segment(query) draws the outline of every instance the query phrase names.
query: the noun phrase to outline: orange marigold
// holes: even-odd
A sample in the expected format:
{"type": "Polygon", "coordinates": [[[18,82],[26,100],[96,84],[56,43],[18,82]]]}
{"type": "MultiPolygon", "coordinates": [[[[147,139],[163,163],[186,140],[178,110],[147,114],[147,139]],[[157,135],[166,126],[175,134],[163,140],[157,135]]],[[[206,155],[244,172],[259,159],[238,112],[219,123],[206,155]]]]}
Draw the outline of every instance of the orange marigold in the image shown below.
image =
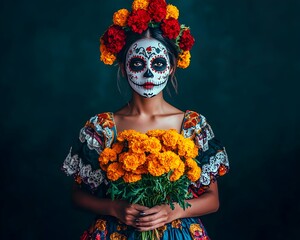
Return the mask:
{"type": "Polygon", "coordinates": [[[161,152],[158,156],[158,159],[160,163],[165,170],[165,172],[169,172],[172,169],[176,169],[179,165],[181,161],[180,157],[178,155],[171,151],[167,151],[162,153],[161,152]]]}
{"type": "Polygon", "coordinates": [[[153,137],[149,137],[148,139],[143,142],[144,146],[144,151],[152,153],[158,153],[161,149],[162,147],[160,142],[157,138],[153,137]]]}
{"type": "Polygon", "coordinates": [[[147,156],[148,165],[148,169],[149,173],[153,176],[160,176],[164,174],[165,172],[166,174],[165,169],[160,163],[156,154],[151,154],[147,156]]]}
{"type": "Polygon", "coordinates": [[[132,4],[132,9],[136,11],[136,10],[141,9],[147,10],[149,4],[149,0],[134,0],[132,4]]]}
{"type": "Polygon", "coordinates": [[[187,175],[190,180],[194,182],[198,180],[200,178],[201,172],[201,168],[200,168],[195,160],[191,158],[188,158],[185,163],[187,168],[187,175]]]}
{"type": "Polygon", "coordinates": [[[109,148],[105,148],[101,153],[99,156],[98,161],[99,159],[100,164],[104,164],[102,165],[108,164],[108,162],[113,162],[117,160],[117,155],[116,151],[112,150],[114,149],[109,148]]]}
{"type": "Polygon", "coordinates": [[[170,181],[177,181],[184,173],[185,169],[185,165],[183,161],[180,161],[178,168],[175,169],[173,173],[172,173],[170,177],[170,181]]]}
{"type": "Polygon", "coordinates": [[[191,139],[185,138],[178,140],[178,154],[186,158],[195,158],[197,156],[195,150],[194,151],[195,146],[194,142],[191,139]]]}
{"type": "Polygon", "coordinates": [[[126,172],[124,176],[123,175],[123,180],[128,183],[131,183],[136,182],[140,180],[141,180],[142,177],[141,174],[137,174],[129,172],[126,172]]]}
{"type": "Polygon", "coordinates": [[[174,129],[173,129],[166,131],[162,136],[162,140],[164,145],[174,148],[175,148],[176,145],[179,138],[180,133],[179,135],[178,132],[174,129]]]}
{"type": "Polygon", "coordinates": [[[106,64],[111,65],[115,62],[116,58],[116,56],[112,53],[108,51],[106,47],[102,42],[101,40],[100,49],[100,60],[104,62],[106,64]]]}
{"type": "Polygon", "coordinates": [[[135,171],[139,166],[144,164],[146,160],[146,158],[145,154],[137,154],[130,152],[126,152],[119,155],[120,163],[121,161],[124,170],[129,171],[135,171]]]}
{"type": "Polygon", "coordinates": [[[146,134],[150,137],[154,137],[158,139],[159,140],[161,139],[159,138],[163,135],[161,134],[164,134],[165,130],[148,130],[146,134]]]}
{"type": "Polygon", "coordinates": [[[144,147],[143,141],[135,140],[133,140],[129,142],[129,148],[130,148],[132,152],[139,154],[143,153],[145,152],[144,147]]]}
{"type": "Polygon", "coordinates": [[[130,13],[127,9],[122,9],[118,10],[118,11],[114,13],[113,18],[113,22],[114,24],[122,27],[126,26],[127,22],[127,19],[130,13]]]}
{"type": "Polygon", "coordinates": [[[177,19],[178,19],[179,15],[179,11],[177,7],[171,4],[168,4],[167,7],[167,12],[166,19],[172,18],[177,19]]]}
{"type": "Polygon", "coordinates": [[[112,145],[112,150],[113,150],[118,154],[120,154],[122,151],[124,146],[122,142],[117,142],[112,145]]]}
{"type": "Polygon", "coordinates": [[[177,63],[177,67],[184,69],[188,67],[189,67],[190,63],[191,56],[190,51],[183,51],[183,52],[179,54],[177,63]]]}
{"type": "Polygon", "coordinates": [[[117,180],[125,174],[125,172],[122,167],[122,166],[119,162],[115,162],[111,164],[110,164],[107,169],[107,178],[113,181],[116,181],[117,180]]]}

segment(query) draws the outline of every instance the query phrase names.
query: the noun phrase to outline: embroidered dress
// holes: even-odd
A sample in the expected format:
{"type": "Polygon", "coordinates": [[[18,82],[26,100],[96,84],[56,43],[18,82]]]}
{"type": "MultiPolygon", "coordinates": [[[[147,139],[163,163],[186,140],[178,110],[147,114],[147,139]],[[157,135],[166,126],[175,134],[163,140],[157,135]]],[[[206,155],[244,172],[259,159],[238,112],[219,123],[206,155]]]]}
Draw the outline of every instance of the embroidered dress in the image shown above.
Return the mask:
{"type": "MultiPolygon", "coordinates": [[[[113,113],[109,112],[96,115],[91,118],[80,131],[79,138],[77,142],[71,149],[63,164],[62,168],[65,173],[70,176],[72,175],[81,188],[100,198],[106,198],[110,197],[106,193],[109,183],[99,165],[98,159],[99,155],[105,147],[109,147],[113,144],[117,137],[117,133],[113,113]]],[[[192,183],[189,187],[194,199],[203,194],[208,189],[211,182],[215,181],[217,177],[222,176],[228,172],[229,168],[229,163],[225,149],[218,140],[215,139],[213,132],[205,117],[193,111],[185,111],[184,119],[182,124],[181,133],[184,137],[192,139],[199,148],[198,160],[202,171],[200,179],[196,182],[192,183]]],[[[81,235],[81,240],[92,240],[113,239],[132,240],[136,239],[139,233],[132,227],[126,225],[111,216],[97,216],[94,223],[81,235]]],[[[159,233],[162,240],[173,239],[191,239],[208,240],[209,238],[205,229],[199,217],[178,219],[159,228],[159,233]]]]}

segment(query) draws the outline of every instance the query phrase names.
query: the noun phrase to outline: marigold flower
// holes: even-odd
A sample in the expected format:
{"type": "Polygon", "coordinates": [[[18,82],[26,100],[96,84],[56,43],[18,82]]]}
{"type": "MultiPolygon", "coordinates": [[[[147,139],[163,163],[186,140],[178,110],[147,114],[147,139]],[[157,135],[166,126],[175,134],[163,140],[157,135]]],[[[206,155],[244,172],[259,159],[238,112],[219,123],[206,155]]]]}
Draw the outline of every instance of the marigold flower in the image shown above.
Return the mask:
{"type": "Polygon", "coordinates": [[[182,33],[182,34],[180,38],[179,47],[184,51],[190,51],[192,47],[194,44],[195,40],[194,38],[191,34],[190,29],[186,28],[188,29],[185,29],[182,33]]]}
{"type": "Polygon", "coordinates": [[[164,174],[165,173],[165,169],[160,163],[156,154],[149,154],[151,155],[147,156],[148,168],[149,173],[153,176],[160,176],[164,174]]]}
{"type": "Polygon", "coordinates": [[[192,158],[196,157],[195,154],[194,148],[195,146],[194,142],[191,139],[185,138],[178,140],[178,152],[179,156],[181,156],[187,158],[192,158]]]}
{"type": "Polygon", "coordinates": [[[128,183],[130,183],[137,182],[137,181],[141,180],[142,177],[141,174],[137,174],[126,172],[124,176],[123,175],[123,180],[128,183]]]}
{"type": "Polygon", "coordinates": [[[161,24],[161,29],[163,33],[163,36],[168,37],[170,39],[176,39],[178,36],[180,32],[180,25],[177,19],[171,18],[167,19],[164,19],[161,24]]]}
{"type": "Polygon", "coordinates": [[[117,153],[113,150],[110,148],[106,148],[100,153],[102,154],[100,154],[98,159],[101,164],[108,164],[109,161],[113,162],[117,160],[117,153]]]}
{"type": "Polygon", "coordinates": [[[148,7],[148,11],[151,17],[155,22],[159,22],[163,20],[166,17],[167,13],[167,5],[165,0],[152,0],[149,5],[148,7]]]}
{"type": "Polygon", "coordinates": [[[191,55],[189,51],[184,51],[179,55],[177,63],[177,67],[184,69],[188,67],[190,64],[191,55]]]}
{"type": "Polygon", "coordinates": [[[132,10],[136,11],[136,10],[140,9],[147,10],[149,4],[149,0],[134,0],[132,4],[132,10]]]}
{"type": "Polygon", "coordinates": [[[125,172],[122,167],[121,163],[117,162],[113,162],[115,163],[110,164],[107,169],[107,178],[113,181],[116,181],[117,180],[125,174],[125,172]]]}
{"type": "Polygon", "coordinates": [[[113,150],[118,154],[120,154],[122,151],[124,146],[122,142],[115,142],[112,146],[112,150],[113,150]]]}
{"type": "Polygon", "coordinates": [[[144,146],[144,150],[147,152],[154,153],[158,153],[160,151],[162,147],[160,142],[157,138],[153,137],[149,137],[148,139],[143,142],[144,146]]]}
{"type": "Polygon", "coordinates": [[[171,130],[165,132],[162,136],[162,138],[163,144],[169,147],[175,147],[179,138],[179,135],[175,129],[171,129],[171,130]]]}
{"type": "Polygon", "coordinates": [[[125,32],[121,27],[116,25],[111,25],[113,26],[110,26],[101,38],[101,40],[109,52],[115,54],[119,53],[124,46],[126,42],[125,43],[126,36],[125,32]]]}
{"type": "Polygon", "coordinates": [[[166,19],[172,18],[177,19],[178,19],[179,15],[179,11],[177,7],[173,5],[169,4],[167,6],[167,12],[166,19]]]}
{"type": "Polygon", "coordinates": [[[114,13],[113,18],[113,22],[114,24],[122,27],[126,26],[127,22],[127,19],[130,13],[127,9],[122,9],[118,10],[118,11],[114,13]]]}
{"type": "Polygon", "coordinates": [[[158,139],[159,141],[161,136],[165,131],[163,130],[148,130],[146,134],[150,137],[154,137],[158,139]]]}
{"type": "Polygon", "coordinates": [[[141,143],[141,141],[137,139],[138,140],[131,140],[129,143],[129,148],[130,148],[132,152],[139,154],[141,154],[145,152],[144,149],[144,145],[142,141],[141,143]]]}
{"type": "Polygon", "coordinates": [[[184,173],[185,169],[185,165],[183,161],[181,161],[180,160],[179,165],[174,171],[171,175],[170,177],[170,181],[177,181],[184,173]]]}
{"type": "Polygon", "coordinates": [[[146,10],[140,9],[137,10],[132,12],[129,16],[127,20],[127,24],[131,29],[132,31],[140,34],[146,30],[151,19],[149,14],[146,10]]]}
{"type": "Polygon", "coordinates": [[[146,161],[145,164],[139,166],[134,172],[136,174],[147,174],[148,173],[148,169],[146,161]]]}
{"type": "Polygon", "coordinates": [[[201,168],[200,168],[195,160],[191,158],[188,158],[185,163],[187,168],[187,175],[190,180],[194,182],[195,182],[200,178],[201,172],[201,168]]]}
{"type": "Polygon", "coordinates": [[[121,161],[124,170],[129,171],[135,171],[139,166],[144,164],[146,160],[146,158],[145,154],[139,154],[128,152],[126,152],[119,155],[120,163],[121,161]]]}
{"type": "Polygon", "coordinates": [[[102,44],[100,46],[100,60],[103,62],[108,65],[112,65],[115,61],[116,60],[116,56],[112,53],[108,51],[106,47],[102,44]]]}

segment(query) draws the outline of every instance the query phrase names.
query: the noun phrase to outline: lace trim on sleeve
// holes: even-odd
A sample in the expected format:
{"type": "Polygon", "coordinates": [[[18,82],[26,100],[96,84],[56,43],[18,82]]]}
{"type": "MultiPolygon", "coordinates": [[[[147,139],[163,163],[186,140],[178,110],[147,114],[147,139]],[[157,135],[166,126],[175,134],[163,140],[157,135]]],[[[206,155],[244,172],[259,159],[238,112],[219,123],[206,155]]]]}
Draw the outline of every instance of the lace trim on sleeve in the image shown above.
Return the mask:
{"type": "Polygon", "coordinates": [[[103,182],[107,183],[105,181],[104,175],[101,169],[98,169],[93,171],[91,166],[90,164],[84,165],[81,158],[76,154],[72,156],[72,148],[71,148],[69,153],[64,161],[62,168],[62,169],[68,176],[73,175],[78,182],[83,182],[91,187],[91,189],[95,189],[103,182]]]}
{"type": "Polygon", "coordinates": [[[223,175],[228,171],[229,167],[229,163],[227,155],[225,149],[222,151],[218,152],[213,156],[210,157],[209,163],[203,165],[202,167],[202,171],[200,179],[200,182],[201,184],[206,186],[210,184],[212,179],[214,181],[218,176],[223,175]],[[221,170],[223,171],[222,167],[224,168],[225,166],[224,172],[220,173],[220,169],[221,170]]]}

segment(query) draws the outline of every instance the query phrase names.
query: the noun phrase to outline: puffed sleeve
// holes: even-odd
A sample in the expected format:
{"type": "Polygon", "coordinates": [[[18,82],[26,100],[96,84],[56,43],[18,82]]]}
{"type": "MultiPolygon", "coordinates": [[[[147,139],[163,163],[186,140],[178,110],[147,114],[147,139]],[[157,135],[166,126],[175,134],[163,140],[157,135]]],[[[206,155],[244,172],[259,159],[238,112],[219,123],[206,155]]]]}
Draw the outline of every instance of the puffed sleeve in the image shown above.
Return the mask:
{"type": "Polygon", "coordinates": [[[225,148],[220,141],[215,138],[213,131],[211,127],[204,116],[194,112],[190,113],[190,117],[186,123],[185,134],[192,139],[193,139],[199,150],[198,153],[197,159],[202,170],[200,179],[196,182],[192,184],[191,188],[194,198],[202,194],[209,187],[210,183],[216,181],[217,178],[226,174],[229,170],[229,163],[227,155],[225,148]]]}
{"type": "Polygon", "coordinates": [[[62,168],[64,173],[69,176],[73,176],[76,182],[84,188],[92,191],[92,192],[96,191],[99,186],[103,183],[107,183],[105,179],[105,173],[101,169],[99,165],[98,159],[99,155],[105,147],[109,147],[114,139],[114,126],[111,121],[110,117],[111,117],[110,113],[103,113],[92,117],[89,121],[87,121],[83,128],[80,130],[78,139],[76,139],[63,163],[62,168]]]}

